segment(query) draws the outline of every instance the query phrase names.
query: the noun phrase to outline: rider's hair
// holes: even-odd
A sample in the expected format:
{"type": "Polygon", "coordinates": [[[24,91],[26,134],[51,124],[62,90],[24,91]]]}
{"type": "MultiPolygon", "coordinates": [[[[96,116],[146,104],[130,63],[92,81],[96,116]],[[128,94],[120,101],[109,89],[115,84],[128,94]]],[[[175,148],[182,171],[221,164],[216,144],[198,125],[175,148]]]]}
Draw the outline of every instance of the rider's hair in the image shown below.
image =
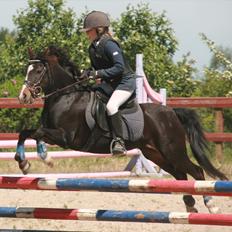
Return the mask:
{"type": "Polygon", "coordinates": [[[96,30],[97,36],[100,37],[103,35],[107,34],[107,35],[111,36],[111,35],[109,31],[109,27],[97,27],[96,30]]]}

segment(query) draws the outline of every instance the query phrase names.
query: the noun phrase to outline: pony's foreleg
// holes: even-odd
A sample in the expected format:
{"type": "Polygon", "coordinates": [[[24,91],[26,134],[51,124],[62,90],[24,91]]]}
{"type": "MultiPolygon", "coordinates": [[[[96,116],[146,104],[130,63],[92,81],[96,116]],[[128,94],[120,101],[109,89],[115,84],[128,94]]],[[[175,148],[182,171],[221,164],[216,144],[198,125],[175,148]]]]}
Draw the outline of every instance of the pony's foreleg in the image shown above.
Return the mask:
{"type": "Polygon", "coordinates": [[[44,141],[40,140],[36,140],[37,144],[37,153],[38,157],[40,157],[44,162],[46,164],[50,167],[51,167],[55,166],[53,164],[53,162],[50,156],[48,155],[46,145],[44,141]]]}
{"type": "Polygon", "coordinates": [[[37,143],[37,154],[48,166],[53,167],[54,165],[52,159],[47,152],[47,150],[45,142],[52,144],[56,144],[62,146],[62,147],[66,146],[66,142],[65,135],[64,131],[60,129],[53,129],[41,127],[42,128],[37,129],[35,133],[33,134],[33,138],[36,139],[37,143]]]}
{"type": "Polygon", "coordinates": [[[24,174],[28,174],[30,168],[30,164],[28,160],[26,160],[25,153],[25,149],[24,144],[26,139],[30,137],[35,131],[36,130],[24,130],[19,134],[19,138],[16,149],[15,159],[18,163],[19,167],[23,173],[24,174]]]}

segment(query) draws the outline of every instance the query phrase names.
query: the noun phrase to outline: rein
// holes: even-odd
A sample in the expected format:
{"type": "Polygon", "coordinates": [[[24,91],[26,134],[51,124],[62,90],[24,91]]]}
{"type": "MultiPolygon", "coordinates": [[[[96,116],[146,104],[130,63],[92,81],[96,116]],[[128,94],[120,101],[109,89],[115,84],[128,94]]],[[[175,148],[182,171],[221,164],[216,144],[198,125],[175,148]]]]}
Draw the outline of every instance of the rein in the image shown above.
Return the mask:
{"type": "MultiPolygon", "coordinates": [[[[91,79],[83,79],[79,81],[77,81],[74,83],[64,87],[60,89],[58,89],[40,98],[45,99],[46,99],[58,93],[64,92],[63,91],[68,89],[74,86],[87,81],[91,79]]],[[[82,78],[84,76],[83,74],[78,78],[82,78]]]]}

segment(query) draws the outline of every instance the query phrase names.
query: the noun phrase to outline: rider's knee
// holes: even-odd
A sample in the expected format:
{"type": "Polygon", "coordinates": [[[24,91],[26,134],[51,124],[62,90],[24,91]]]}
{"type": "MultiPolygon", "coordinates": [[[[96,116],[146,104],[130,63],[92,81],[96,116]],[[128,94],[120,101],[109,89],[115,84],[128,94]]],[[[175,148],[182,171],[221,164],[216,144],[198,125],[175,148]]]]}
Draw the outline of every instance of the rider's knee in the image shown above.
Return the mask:
{"type": "Polygon", "coordinates": [[[108,102],[106,106],[107,112],[108,115],[112,115],[118,112],[118,108],[114,103],[108,102]]]}

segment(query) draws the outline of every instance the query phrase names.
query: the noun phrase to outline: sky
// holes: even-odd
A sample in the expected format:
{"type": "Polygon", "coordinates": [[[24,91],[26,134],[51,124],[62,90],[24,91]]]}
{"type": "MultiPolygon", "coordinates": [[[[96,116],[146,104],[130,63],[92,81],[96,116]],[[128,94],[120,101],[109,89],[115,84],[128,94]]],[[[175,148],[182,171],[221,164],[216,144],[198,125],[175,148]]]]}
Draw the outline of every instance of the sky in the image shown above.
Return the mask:
{"type": "MultiPolygon", "coordinates": [[[[112,18],[116,19],[119,18],[121,13],[125,11],[128,4],[135,6],[140,3],[148,3],[151,10],[158,13],[166,12],[166,16],[170,21],[176,37],[179,43],[179,46],[174,58],[176,62],[186,53],[190,52],[192,58],[196,60],[196,67],[200,70],[209,64],[212,54],[206,44],[200,38],[199,33],[205,33],[208,38],[214,41],[217,45],[232,48],[232,29],[231,25],[232,19],[232,0],[142,0],[72,0],[66,0],[65,6],[73,9],[77,15],[86,11],[86,7],[89,11],[94,10],[98,10],[106,12],[110,14],[112,18]]],[[[0,0],[0,27],[5,27],[13,30],[15,27],[12,20],[13,15],[17,15],[17,11],[24,9],[28,6],[27,0],[0,0]]]]}

